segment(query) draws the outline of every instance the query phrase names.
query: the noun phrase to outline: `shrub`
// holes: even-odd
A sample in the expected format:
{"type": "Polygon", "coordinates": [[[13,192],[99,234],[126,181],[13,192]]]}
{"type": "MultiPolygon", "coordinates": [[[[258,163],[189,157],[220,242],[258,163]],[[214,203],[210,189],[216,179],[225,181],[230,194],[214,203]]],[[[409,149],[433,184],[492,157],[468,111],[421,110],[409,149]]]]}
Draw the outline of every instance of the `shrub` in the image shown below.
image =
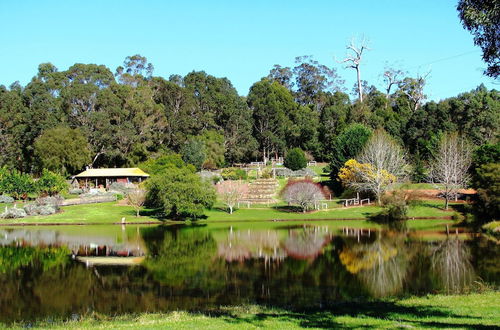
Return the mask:
{"type": "Polygon", "coordinates": [[[303,180],[289,180],[287,184],[282,191],[282,195],[285,201],[291,204],[299,205],[304,213],[309,209],[313,208],[319,201],[325,198],[323,189],[318,183],[314,183],[311,179],[305,179],[303,180]]]}
{"type": "Polygon", "coordinates": [[[59,174],[52,172],[48,170],[44,169],[40,178],[36,182],[36,188],[41,196],[53,196],[59,193],[68,189],[68,185],[64,177],[59,174]]]}
{"type": "Polygon", "coordinates": [[[13,203],[14,201],[15,200],[11,197],[6,195],[0,195],[0,203],[13,203]]]}
{"type": "Polygon", "coordinates": [[[276,168],[275,170],[276,176],[285,177],[313,177],[317,176],[315,172],[312,170],[308,168],[302,169],[295,171],[293,171],[287,168],[276,168]]]}
{"type": "Polygon", "coordinates": [[[159,175],[153,176],[147,181],[145,185],[147,189],[146,203],[150,206],[162,209],[166,216],[176,218],[198,218],[203,216],[205,208],[211,208],[215,202],[216,198],[214,189],[211,183],[201,179],[195,172],[194,174],[189,166],[182,168],[173,168],[166,172],[159,175]]]}
{"type": "Polygon", "coordinates": [[[130,184],[118,182],[113,182],[109,187],[109,191],[112,192],[116,192],[125,195],[130,191],[131,191],[137,188],[136,187],[134,184],[130,184]]]}
{"type": "Polygon", "coordinates": [[[219,182],[223,179],[222,175],[216,172],[206,171],[201,171],[197,173],[202,179],[202,180],[209,181],[215,184],[219,182]]]}
{"type": "Polygon", "coordinates": [[[0,213],[0,218],[6,219],[10,219],[23,218],[27,216],[26,212],[22,209],[19,209],[15,206],[14,206],[10,208],[6,208],[4,212],[1,215],[0,213]]]}
{"type": "Polygon", "coordinates": [[[402,223],[402,220],[406,220],[409,208],[409,206],[412,202],[413,198],[410,194],[402,191],[393,191],[392,194],[384,195],[381,199],[381,204],[383,207],[382,211],[374,215],[370,216],[370,220],[378,223],[387,224],[394,229],[402,229],[405,227],[402,223]]]}
{"type": "Polygon", "coordinates": [[[55,214],[57,211],[55,207],[48,205],[39,205],[35,203],[28,203],[30,204],[26,204],[23,208],[27,215],[31,216],[40,215],[48,215],[55,214]]]}
{"type": "Polygon", "coordinates": [[[54,196],[50,197],[43,197],[37,198],[35,202],[27,204],[23,208],[26,213],[31,216],[36,215],[49,215],[54,214],[59,211],[61,205],[63,200],[63,198],[59,196],[54,196]]]}
{"type": "Polygon", "coordinates": [[[237,168],[227,168],[223,169],[221,174],[223,179],[226,180],[246,180],[247,178],[247,173],[243,169],[237,168]]]}
{"type": "Polygon", "coordinates": [[[15,200],[21,199],[25,200],[29,196],[27,195],[36,191],[36,187],[35,183],[31,177],[27,174],[22,173],[17,171],[13,171],[9,173],[2,176],[2,185],[4,192],[10,194],[15,200]]]}
{"type": "Polygon", "coordinates": [[[69,194],[78,195],[83,194],[83,190],[79,188],[74,188],[76,189],[71,189],[69,190],[69,194]]]}
{"type": "Polygon", "coordinates": [[[284,166],[294,171],[302,169],[307,167],[307,161],[304,152],[299,148],[292,148],[287,154],[284,161],[284,166]]]}

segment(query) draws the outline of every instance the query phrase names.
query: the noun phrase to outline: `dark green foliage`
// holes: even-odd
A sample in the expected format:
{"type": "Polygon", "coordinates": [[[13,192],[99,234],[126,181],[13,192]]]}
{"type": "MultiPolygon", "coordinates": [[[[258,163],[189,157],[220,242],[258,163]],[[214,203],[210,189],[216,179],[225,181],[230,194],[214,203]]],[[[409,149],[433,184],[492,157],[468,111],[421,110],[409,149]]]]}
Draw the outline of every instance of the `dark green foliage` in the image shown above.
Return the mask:
{"type": "Polygon", "coordinates": [[[334,192],[338,194],[342,192],[342,187],[340,183],[337,179],[340,168],[344,166],[345,162],[356,157],[361,151],[372,134],[371,129],[361,124],[351,124],[343,130],[341,134],[335,137],[332,143],[332,152],[330,166],[331,171],[330,175],[334,192]]]}
{"type": "Polygon", "coordinates": [[[36,189],[40,195],[45,196],[53,196],[58,194],[68,189],[68,185],[63,176],[45,169],[44,169],[40,178],[36,182],[36,189]]]}
{"type": "Polygon", "coordinates": [[[192,138],[186,142],[182,147],[180,151],[183,160],[188,164],[192,165],[199,171],[201,169],[207,158],[207,152],[206,147],[204,142],[196,138],[192,138]]]}
{"type": "Polygon", "coordinates": [[[477,170],[477,173],[473,185],[477,190],[477,196],[473,207],[476,215],[476,224],[480,225],[490,221],[500,219],[500,163],[489,163],[480,166],[477,170]]]}
{"type": "Polygon", "coordinates": [[[252,85],[247,99],[248,105],[253,112],[254,128],[254,135],[260,146],[259,151],[261,151],[265,160],[276,154],[282,154],[286,148],[286,136],[291,126],[291,122],[288,115],[296,110],[297,104],[294,102],[292,94],[284,87],[278,83],[264,79],[252,85]]]}
{"type": "Polygon", "coordinates": [[[304,152],[299,148],[294,148],[290,150],[289,150],[284,160],[284,166],[288,168],[293,171],[299,170],[307,167],[307,161],[304,152]]]}
{"type": "Polygon", "coordinates": [[[496,79],[500,74],[500,43],[499,39],[500,23],[500,5],[498,1],[492,0],[460,0],[457,7],[459,15],[464,27],[472,33],[474,37],[474,44],[482,48],[483,54],[483,60],[487,63],[488,67],[485,74],[496,79]]]}
{"type": "Polygon", "coordinates": [[[168,153],[156,158],[151,158],[144,162],[139,164],[138,167],[147,173],[151,175],[155,175],[163,173],[167,171],[172,168],[182,168],[186,166],[186,163],[182,160],[181,155],[173,153],[168,153]]]}
{"type": "Polygon", "coordinates": [[[205,147],[206,157],[202,165],[202,168],[207,169],[216,169],[224,166],[225,162],[225,156],[224,158],[225,151],[224,142],[224,136],[215,131],[211,130],[209,131],[205,131],[198,139],[203,142],[205,147]]]}
{"type": "Polygon", "coordinates": [[[151,207],[158,208],[162,210],[167,217],[178,219],[191,218],[195,219],[202,217],[206,208],[212,207],[216,199],[215,191],[211,183],[203,180],[189,167],[172,167],[167,170],[159,174],[153,176],[146,181],[146,187],[148,191],[146,199],[146,203],[151,207]]]}
{"type": "Polygon", "coordinates": [[[75,174],[84,168],[85,165],[90,163],[91,160],[89,146],[86,138],[79,129],[72,129],[68,127],[57,127],[45,131],[36,139],[35,146],[35,153],[40,162],[40,166],[63,175],[75,174]]]}

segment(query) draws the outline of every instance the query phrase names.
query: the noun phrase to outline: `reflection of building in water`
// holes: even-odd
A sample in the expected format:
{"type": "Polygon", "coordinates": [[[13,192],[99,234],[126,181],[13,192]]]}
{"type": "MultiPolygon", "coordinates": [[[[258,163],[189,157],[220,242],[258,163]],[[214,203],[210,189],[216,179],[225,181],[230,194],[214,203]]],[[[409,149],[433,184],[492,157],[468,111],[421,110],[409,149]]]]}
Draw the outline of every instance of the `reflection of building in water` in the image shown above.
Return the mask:
{"type": "Polygon", "coordinates": [[[21,246],[64,246],[68,248],[74,256],[144,256],[147,252],[143,241],[139,234],[128,237],[123,237],[120,243],[116,237],[90,235],[85,237],[85,234],[71,235],[55,230],[51,230],[43,229],[39,230],[17,229],[8,229],[4,230],[0,230],[0,246],[12,245],[21,246]]]}
{"type": "Polygon", "coordinates": [[[255,230],[235,231],[231,228],[226,241],[219,243],[218,248],[218,256],[228,261],[242,261],[252,259],[263,259],[266,261],[282,261],[287,257],[291,257],[297,259],[313,259],[321,253],[324,246],[331,242],[332,234],[328,231],[328,227],[304,227],[300,229],[292,229],[288,231],[288,235],[284,237],[279,237],[278,231],[272,230],[259,231],[255,230]]]}

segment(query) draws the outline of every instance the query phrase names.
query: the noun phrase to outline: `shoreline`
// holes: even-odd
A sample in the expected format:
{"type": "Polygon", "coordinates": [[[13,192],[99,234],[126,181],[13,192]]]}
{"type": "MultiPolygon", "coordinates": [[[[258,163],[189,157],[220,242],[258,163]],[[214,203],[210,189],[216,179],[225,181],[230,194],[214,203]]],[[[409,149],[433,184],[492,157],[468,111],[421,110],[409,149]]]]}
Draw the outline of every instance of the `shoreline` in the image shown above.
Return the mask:
{"type": "MultiPolygon", "coordinates": [[[[186,222],[184,221],[167,220],[165,221],[150,221],[128,222],[123,223],[121,222],[31,222],[9,223],[0,223],[0,227],[15,226],[63,226],[70,225],[74,226],[97,225],[153,225],[176,224],[181,224],[186,222]]],[[[368,221],[368,218],[356,217],[352,217],[350,218],[338,218],[292,219],[276,219],[254,220],[218,220],[214,219],[208,220],[191,220],[191,222],[207,224],[210,223],[241,223],[264,222],[298,222],[302,221],[306,222],[323,221],[368,221]]],[[[413,220],[452,220],[452,216],[442,216],[440,217],[413,217],[406,219],[406,221],[413,220]]]]}

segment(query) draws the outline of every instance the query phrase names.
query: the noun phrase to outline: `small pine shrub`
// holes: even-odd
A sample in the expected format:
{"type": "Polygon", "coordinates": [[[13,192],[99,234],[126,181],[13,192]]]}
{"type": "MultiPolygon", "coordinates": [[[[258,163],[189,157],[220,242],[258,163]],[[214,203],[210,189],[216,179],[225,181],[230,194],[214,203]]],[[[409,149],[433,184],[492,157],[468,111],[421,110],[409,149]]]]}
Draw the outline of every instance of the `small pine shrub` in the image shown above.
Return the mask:
{"type": "Polygon", "coordinates": [[[284,162],[284,166],[292,170],[292,171],[296,171],[307,167],[307,160],[303,151],[299,148],[294,148],[289,151],[288,152],[285,158],[284,162]]]}

